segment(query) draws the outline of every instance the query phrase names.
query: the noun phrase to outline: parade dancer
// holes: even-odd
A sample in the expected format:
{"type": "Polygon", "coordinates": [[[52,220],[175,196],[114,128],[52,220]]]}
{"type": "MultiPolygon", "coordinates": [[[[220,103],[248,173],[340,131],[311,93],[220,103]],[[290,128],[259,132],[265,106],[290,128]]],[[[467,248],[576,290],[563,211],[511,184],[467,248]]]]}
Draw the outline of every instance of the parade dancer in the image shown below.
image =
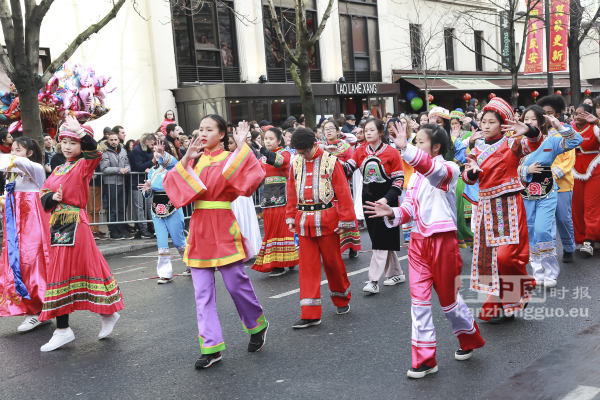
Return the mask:
{"type": "MultiPolygon", "coordinates": [[[[329,153],[335,156],[342,162],[347,162],[353,156],[353,148],[347,143],[339,138],[340,133],[338,124],[333,120],[328,120],[324,122],[323,127],[327,143],[326,148],[329,153]]],[[[357,220],[354,228],[348,230],[344,233],[340,235],[340,250],[343,254],[345,250],[349,249],[349,258],[356,258],[361,247],[360,234],[358,227],[358,220],[357,220]]],[[[337,207],[337,201],[333,203],[337,207]]],[[[352,177],[354,179],[354,173],[352,177]]]]}
{"type": "MultiPolygon", "coordinates": [[[[402,192],[404,176],[401,159],[398,151],[387,144],[384,135],[384,124],[380,119],[370,118],[366,122],[364,128],[365,138],[368,144],[357,149],[351,160],[344,164],[347,177],[350,178],[356,170],[360,169],[363,179],[363,190],[362,195],[363,207],[366,201],[375,201],[379,200],[393,206],[398,206],[398,199],[402,192]]],[[[383,273],[388,279],[384,280],[384,285],[391,286],[405,281],[405,277],[395,252],[400,250],[401,241],[400,234],[400,229],[386,229],[384,218],[366,218],[368,232],[372,243],[372,256],[369,271],[369,280],[362,291],[374,294],[379,293],[379,286],[378,281],[383,273]]]]}
{"type": "Polygon", "coordinates": [[[95,170],[100,162],[102,153],[93,137],[93,130],[89,127],[80,125],[74,117],[67,116],[66,121],[60,128],[59,137],[62,152],[68,161],[55,169],[43,186],[40,193],[42,206],[46,212],[51,212],[50,225],[50,238],[51,242],[50,265],[46,273],[47,289],[45,293],[43,309],[38,320],[44,321],[55,317],[57,321],[57,329],[48,343],[41,347],[42,352],[52,351],[74,340],[75,336],[69,325],[69,314],[77,310],[86,310],[102,315],[102,325],[98,338],[102,339],[109,335],[120,316],[117,312],[124,307],[119,287],[109,267],[97,246],[90,228],[86,210],[89,192],[88,187],[95,170]]]}
{"type": "Polygon", "coordinates": [[[261,165],[266,174],[265,182],[261,204],[265,233],[258,256],[252,268],[257,271],[266,273],[270,272],[270,277],[276,277],[287,273],[286,267],[291,270],[299,263],[299,259],[295,244],[295,240],[286,223],[286,206],[288,199],[286,193],[288,175],[289,177],[291,153],[282,148],[282,132],[276,128],[269,128],[265,134],[265,146],[261,146],[259,142],[256,143],[262,155],[261,165]]]}
{"type": "MultiPolygon", "coordinates": [[[[185,227],[183,209],[175,207],[164,189],[163,181],[167,173],[178,163],[171,146],[165,146],[165,141],[158,141],[155,146],[154,158],[157,164],[148,173],[148,177],[144,184],[138,185],[139,190],[143,192],[144,198],[152,198],[152,217],[157,239],[158,253],[157,273],[159,277],[157,284],[164,284],[172,282],[173,272],[168,240],[170,235],[174,245],[183,259],[186,246],[186,240],[184,234],[185,227]]],[[[189,268],[183,274],[191,275],[189,268]]]]}
{"type": "MultiPolygon", "coordinates": [[[[362,175],[360,169],[357,169],[352,176],[352,194],[354,205],[355,213],[357,217],[358,225],[358,229],[361,230],[366,228],[365,218],[362,206],[362,196],[363,180],[362,175]]],[[[360,147],[367,145],[362,128],[356,128],[354,131],[358,140],[353,144],[353,154],[360,147]]]]}
{"type": "Polygon", "coordinates": [[[525,186],[523,196],[527,217],[529,239],[530,261],[537,284],[552,287],[556,286],[560,268],[555,255],[555,245],[552,233],[552,226],[556,215],[557,197],[557,186],[553,177],[552,166],[556,157],[560,154],[573,149],[582,143],[582,137],[569,126],[562,126],[556,118],[546,115],[541,107],[536,105],[528,107],[523,116],[524,122],[541,130],[543,134],[547,135],[547,127],[550,123],[561,136],[547,136],[538,149],[521,160],[522,164],[519,168],[519,174],[525,186]]]}
{"type": "MultiPolygon", "coordinates": [[[[253,196],[240,196],[232,202],[232,210],[240,228],[242,234],[251,244],[254,250],[254,253],[257,254],[261,247],[262,239],[256,208],[254,203],[253,196]]],[[[237,148],[237,144],[232,134],[227,134],[229,152],[234,152],[237,148]]],[[[261,138],[259,134],[257,141],[260,142],[261,138]]],[[[255,152],[258,158],[258,152],[255,152]]]]}
{"type": "Polygon", "coordinates": [[[50,260],[50,241],[48,229],[49,219],[42,207],[39,196],[39,191],[43,184],[46,176],[42,164],[44,159],[42,151],[36,141],[28,137],[18,137],[12,144],[11,154],[0,154],[0,171],[4,172],[6,177],[5,195],[0,198],[0,207],[4,212],[2,253],[0,257],[0,317],[25,315],[25,319],[16,330],[26,332],[42,324],[38,317],[42,310],[46,284],[46,274],[50,260]]]}
{"type": "Polygon", "coordinates": [[[250,335],[249,352],[261,351],[265,343],[268,324],[250,281],[244,270],[244,262],[254,256],[252,247],[242,235],[231,208],[231,202],[239,196],[249,196],[256,191],[265,175],[257,159],[245,141],[250,126],[244,121],[234,135],[238,148],[234,153],[223,151],[221,143],[227,131],[227,124],[222,117],[212,114],[204,117],[201,121],[198,138],[191,144],[180,162],[166,176],[163,183],[165,190],[175,207],[180,208],[194,203],[187,246],[183,261],[190,267],[195,291],[200,346],[202,355],[195,363],[196,368],[205,368],[222,359],[221,351],[226,349],[216,308],[215,273],[217,267],[236,306],[246,332],[250,335]]]}
{"type": "MultiPolygon", "coordinates": [[[[574,149],[558,155],[552,165],[552,169],[553,177],[558,187],[557,196],[556,214],[552,227],[552,236],[556,244],[556,234],[557,228],[563,247],[563,254],[562,261],[565,263],[571,263],[573,259],[573,254],[576,249],[575,245],[572,215],[572,204],[574,180],[572,169],[575,163],[576,153],[574,149]]],[[[551,116],[557,119],[561,116],[562,111],[566,109],[566,104],[562,95],[554,95],[544,97],[537,102],[547,115],[551,116]]],[[[558,137],[562,137],[561,134],[552,127],[549,128],[549,136],[558,137]]]]}
{"type": "Polygon", "coordinates": [[[395,124],[396,132],[395,143],[402,152],[402,158],[416,170],[409,182],[406,196],[401,206],[392,208],[388,205],[380,202],[369,202],[364,213],[384,218],[388,227],[395,227],[414,219],[408,251],[409,263],[409,278],[412,303],[411,309],[412,321],[412,366],[407,373],[408,377],[419,378],[438,371],[436,359],[436,337],[431,308],[431,288],[434,287],[445,315],[451,324],[461,346],[455,353],[455,360],[465,360],[472,357],[474,349],[482,347],[485,343],[470,311],[458,292],[460,288],[460,275],[462,268],[462,259],[459,251],[456,233],[456,187],[460,170],[456,163],[443,160],[448,146],[447,134],[442,127],[432,124],[423,125],[417,134],[415,146],[408,144],[406,130],[401,124],[395,124]]]}
{"type": "Polygon", "coordinates": [[[292,328],[304,328],[320,324],[322,311],[320,290],[321,284],[321,257],[323,262],[331,297],[338,314],[346,314],[350,309],[349,302],[351,298],[350,285],[340,251],[331,251],[339,247],[341,234],[350,229],[356,228],[356,219],[349,187],[343,168],[335,156],[323,151],[316,142],[316,138],[311,129],[297,128],[292,137],[291,144],[298,156],[294,161],[287,185],[288,203],[286,207],[286,222],[292,232],[298,233],[300,240],[300,290],[301,318],[292,328]],[[337,208],[332,204],[336,199],[338,203],[337,208]]]}
{"type": "Polygon", "coordinates": [[[575,243],[584,243],[579,252],[585,257],[591,257],[593,253],[595,242],[600,243],[600,168],[596,168],[600,162],[600,120],[594,116],[592,107],[586,104],[580,104],[575,111],[575,119],[572,124],[573,128],[583,136],[583,143],[576,148],[576,158],[573,172],[575,180],[573,191],[573,216],[575,239],[575,243]]]}
{"type": "Polygon", "coordinates": [[[541,143],[542,135],[539,129],[515,120],[513,107],[499,97],[494,97],[483,109],[483,115],[481,124],[482,132],[476,132],[470,138],[485,137],[485,142],[479,141],[469,155],[463,178],[467,185],[472,185],[479,181],[479,202],[476,226],[470,286],[471,290],[489,295],[479,316],[482,320],[494,323],[502,323],[514,318],[514,313],[523,309],[531,297],[531,290],[535,289],[535,280],[527,275],[526,267],[529,257],[527,219],[521,192],[524,188],[517,172],[521,158],[537,149],[541,143]],[[501,133],[514,131],[510,138],[501,133]]]}

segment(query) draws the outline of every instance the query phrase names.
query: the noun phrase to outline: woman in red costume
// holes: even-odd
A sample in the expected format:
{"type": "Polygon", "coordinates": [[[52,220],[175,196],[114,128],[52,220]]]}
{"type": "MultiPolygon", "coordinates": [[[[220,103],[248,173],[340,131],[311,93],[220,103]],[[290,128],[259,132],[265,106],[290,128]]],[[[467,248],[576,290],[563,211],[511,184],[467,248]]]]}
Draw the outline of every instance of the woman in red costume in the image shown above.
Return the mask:
{"type": "MultiPolygon", "coordinates": [[[[340,161],[345,162],[349,161],[352,157],[354,152],[352,146],[339,138],[340,132],[339,127],[334,120],[327,120],[322,124],[325,137],[327,142],[326,146],[326,150],[333,155],[337,157],[340,161]]],[[[340,248],[341,254],[349,248],[349,258],[356,258],[361,247],[360,234],[358,227],[358,219],[355,223],[355,227],[348,230],[340,235],[340,248]]],[[[337,200],[334,203],[337,208],[338,205],[337,200]]]]}
{"type": "Polygon", "coordinates": [[[102,339],[111,333],[115,324],[120,317],[117,311],[123,309],[122,295],[110,268],[96,245],[90,228],[86,210],[89,192],[88,187],[93,174],[101,159],[101,153],[93,136],[93,130],[86,126],[82,127],[75,118],[69,116],[58,132],[62,151],[67,159],[66,163],[56,168],[41,189],[41,202],[46,212],[51,212],[50,225],[50,238],[51,242],[50,261],[46,279],[47,285],[42,312],[38,320],[44,321],[55,317],[57,321],[57,329],[48,343],[41,347],[41,351],[45,352],[54,350],[74,340],[75,336],[69,325],[69,314],[77,310],[86,310],[102,315],[102,325],[98,338],[102,339]]]}
{"type": "Polygon", "coordinates": [[[289,230],[285,220],[285,206],[287,202],[286,188],[290,167],[291,153],[282,147],[283,141],[282,132],[277,128],[271,128],[266,131],[264,140],[265,146],[260,145],[260,139],[255,142],[262,154],[261,165],[266,174],[261,205],[263,212],[264,229],[265,233],[258,256],[252,268],[260,272],[266,273],[270,272],[270,277],[280,276],[287,272],[286,268],[293,269],[299,262],[298,253],[295,246],[293,234],[289,230]]]}
{"type": "Polygon", "coordinates": [[[589,257],[593,255],[594,243],[600,244],[600,168],[596,168],[600,162],[600,120],[592,114],[593,108],[586,104],[581,104],[574,113],[575,119],[572,123],[573,128],[583,136],[583,143],[576,148],[576,155],[575,164],[573,168],[574,182],[572,207],[575,238],[575,242],[583,245],[580,251],[584,256],[589,257]]]}
{"type": "Polygon", "coordinates": [[[43,323],[38,320],[43,304],[44,294],[46,290],[46,272],[50,259],[50,242],[48,228],[49,217],[43,210],[39,197],[39,191],[45,181],[45,172],[43,168],[43,153],[36,141],[27,137],[20,137],[13,141],[11,155],[0,155],[0,171],[5,172],[7,181],[5,196],[1,198],[4,211],[3,225],[4,229],[2,252],[0,259],[0,316],[8,316],[25,315],[25,319],[18,328],[19,332],[29,331],[43,323]]]}
{"type": "Polygon", "coordinates": [[[529,260],[529,249],[526,213],[521,193],[524,188],[517,172],[521,158],[537,149],[542,141],[542,134],[538,128],[515,121],[514,109],[508,103],[499,97],[495,97],[484,107],[481,125],[482,131],[472,134],[480,137],[484,136],[485,141],[479,141],[469,155],[463,177],[466,184],[472,185],[479,181],[479,195],[478,216],[475,235],[470,289],[474,291],[489,295],[480,312],[480,319],[494,323],[501,323],[514,318],[514,313],[523,309],[531,297],[530,291],[535,288],[535,280],[527,275],[526,266],[529,260]],[[515,132],[509,137],[501,133],[510,131],[515,132]]]}

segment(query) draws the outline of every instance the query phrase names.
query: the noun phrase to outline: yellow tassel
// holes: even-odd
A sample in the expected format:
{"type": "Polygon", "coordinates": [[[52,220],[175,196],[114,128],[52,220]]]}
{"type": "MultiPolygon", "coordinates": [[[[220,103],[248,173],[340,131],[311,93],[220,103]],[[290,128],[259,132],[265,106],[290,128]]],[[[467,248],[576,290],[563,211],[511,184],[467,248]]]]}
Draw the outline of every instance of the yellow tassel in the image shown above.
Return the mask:
{"type": "Polygon", "coordinates": [[[50,221],[50,225],[54,225],[58,222],[61,226],[62,225],[73,223],[80,223],[80,217],[79,212],[56,212],[52,214],[50,221]]]}

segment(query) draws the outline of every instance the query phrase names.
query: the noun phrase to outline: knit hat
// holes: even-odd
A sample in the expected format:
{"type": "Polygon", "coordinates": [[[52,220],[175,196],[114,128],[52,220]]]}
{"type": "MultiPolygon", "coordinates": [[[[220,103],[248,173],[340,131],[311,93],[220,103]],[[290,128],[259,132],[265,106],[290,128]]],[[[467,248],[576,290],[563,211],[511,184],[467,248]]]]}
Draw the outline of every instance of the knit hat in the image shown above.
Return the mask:
{"type": "Polygon", "coordinates": [[[445,119],[450,119],[450,111],[442,107],[435,107],[430,110],[429,114],[430,118],[432,116],[438,116],[445,119]]]}
{"type": "MultiPolygon", "coordinates": [[[[58,140],[62,142],[62,139],[66,137],[71,138],[71,139],[76,141],[80,141],[80,138],[78,134],[67,129],[66,124],[63,123],[59,129],[58,140]]],[[[94,134],[94,132],[92,128],[88,126],[84,125],[83,127],[82,125],[83,130],[91,137],[93,138],[94,134]]]]}
{"type": "Polygon", "coordinates": [[[450,113],[450,119],[459,119],[465,116],[464,111],[463,113],[461,109],[456,109],[450,113]]]}
{"type": "Polygon", "coordinates": [[[483,112],[490,111],[494,111],[498,113],[501,117],[503,119],[502,123],[506,124],[507,120],[513,120],[515,116],[514,110],[512,106],[500,97],[495,97],[483,108],[483,112]]]}

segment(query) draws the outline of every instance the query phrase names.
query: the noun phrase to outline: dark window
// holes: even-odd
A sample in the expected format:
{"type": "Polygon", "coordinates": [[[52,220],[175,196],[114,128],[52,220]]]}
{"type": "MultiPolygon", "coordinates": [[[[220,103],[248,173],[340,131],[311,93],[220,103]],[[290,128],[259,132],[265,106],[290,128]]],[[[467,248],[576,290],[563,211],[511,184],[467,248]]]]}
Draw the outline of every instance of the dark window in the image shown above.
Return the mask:
{"type": "Polygon", "coordinates": [[[381,70],[379,52],[379,42],[377,18],[349,15],[339,15],[341,40],[342,62],[345,80],[349,82],[366,81],[381,81],[381,70]]]}
{"type": "Polygon", "coordinates": [[[204,2],[197,4],[192,0],[179,0],[171,2],[172,22],[179,82],[211,81],[240,82],[235,37],[233,7],[233,1],[224,0],[217,2],[204,2]]]}
{"type": "Polygon", "coordinates": [[[446,69],[449,71],[455,71],[454,52],[454,30],[450,28],[446,28],[444,31],[445,50],[446,56],[446,69]]]}
{"type": "Polygon", "coordinates": [[[412,61],[412,65],[413,69],[420,69],[422,66],[422,59],[421,36],[421,25],[411,24],[409,25],[410,33],[411,57],[412,61]]]}
{"type": "MultiPolygon", "coordinates": [[[[263,6],[263,25],[265,41],[265,51],[267,67],[268,80],[271,82],[280,82],[293,81],[289,72],[291,64],[287,55],[282,45],[278,40],[275,26],[276,21],[273,21],[269,6],[263,6]]],[[[296,48],[296,39],[295,14],[294,10],[288,8],[276,7],[277,20],[280,21],[283,36],[285,41],[284,45],[294,52],[296,48]]],[[[316,12],[307,11],[307,26],[309,35],[311,38],[316,29],[317,24],[316,17],[316,12]]],[[[310,69],[319,70],[318,57],[318,48],[316,45],[309,49],[310,69]]],[[[311,73],[311,79],[317,82],[321,80],[320,75],[320,71],[315,71],[315,73],[311,73]]]]}
{"type": "Polygon", "coordinates": [[[475,53],[476,63],[476,71],[483,71],[483,58],[482,54],[483,46],[483,36],[482,38],[483,32],[481,31],[475,31],[474,42],[475,53]]]}

